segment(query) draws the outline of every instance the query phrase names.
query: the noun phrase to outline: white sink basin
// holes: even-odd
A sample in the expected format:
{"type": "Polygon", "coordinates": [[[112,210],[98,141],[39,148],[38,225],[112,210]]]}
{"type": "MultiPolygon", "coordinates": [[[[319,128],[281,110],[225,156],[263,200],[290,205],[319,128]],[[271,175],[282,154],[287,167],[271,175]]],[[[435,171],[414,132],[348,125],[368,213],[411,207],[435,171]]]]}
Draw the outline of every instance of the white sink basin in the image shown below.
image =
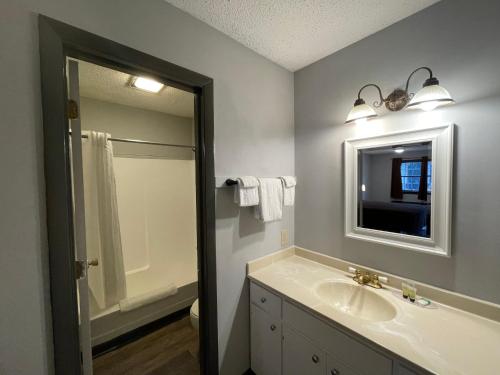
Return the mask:
{"type": "Polygon", "coordinates": [[[392,304],[366,286],[354,285],[346,282],[336,281],[328,281],[320,284],[315,288],[315,292],[321,300],[347,314],[363,319],[373,321],[385,321],[392,320],[396,315],[396,309],[392,304]]]}

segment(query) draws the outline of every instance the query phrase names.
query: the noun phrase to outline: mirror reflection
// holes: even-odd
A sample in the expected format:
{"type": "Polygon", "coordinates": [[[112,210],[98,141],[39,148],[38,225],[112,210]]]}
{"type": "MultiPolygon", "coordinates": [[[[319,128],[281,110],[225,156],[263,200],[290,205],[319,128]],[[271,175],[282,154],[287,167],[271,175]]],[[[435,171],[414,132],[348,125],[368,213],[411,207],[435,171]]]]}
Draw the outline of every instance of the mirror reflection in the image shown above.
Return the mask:
{"type": "Polygon", "coordinates": [[[432,157],[432,142],[420,142],[409,144],[363,149],[358,151],[358,184],[358,227],[429,238],[431,234],[432,157]]]}

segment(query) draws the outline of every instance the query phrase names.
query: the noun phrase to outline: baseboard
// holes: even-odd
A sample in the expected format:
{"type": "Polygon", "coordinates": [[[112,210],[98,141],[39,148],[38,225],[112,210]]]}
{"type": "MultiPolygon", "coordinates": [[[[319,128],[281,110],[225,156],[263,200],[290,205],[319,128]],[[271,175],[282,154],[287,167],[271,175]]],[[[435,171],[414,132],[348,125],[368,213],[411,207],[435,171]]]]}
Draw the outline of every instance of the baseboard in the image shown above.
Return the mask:
{"type": "Polygon", "coordinates": [[[92,347],[92,355],[94,359],[105,354],[124,346],[145,336],[165,326],[181,319],[190,314],[190,307],[188,307],[183,309],[149,323],[121,335],[110,340],[92,347]]]}

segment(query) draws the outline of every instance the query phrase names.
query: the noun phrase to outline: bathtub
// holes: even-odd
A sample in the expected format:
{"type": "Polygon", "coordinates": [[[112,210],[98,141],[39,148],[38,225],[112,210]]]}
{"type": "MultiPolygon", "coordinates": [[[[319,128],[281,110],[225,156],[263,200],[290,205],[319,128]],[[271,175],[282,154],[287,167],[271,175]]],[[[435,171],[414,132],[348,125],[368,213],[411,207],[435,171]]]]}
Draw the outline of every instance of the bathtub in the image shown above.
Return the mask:
{"type": "Polygon", "coordinates": [[[98,345],[134,329],[189,306],[194,302],[198,294],[197,269],[195,169],[194,160],[184,160],[113,157],[114,165],[119,219],[124,263],[126,274],[127,298],[141,299],[141,296],[149,296],[173,283],[177,288],[177,293],[129,311],[121,311],[119,304],[100,310],[90,296],[92,345],[98,345]]]}
{"type": "Polygon", "coordinates": [[[180,310],[190,307],[196,299],[198,294],[198,281],[194,281],[177,287],[177,293],[160,300],[126,312],[121,311],[119,305],[113,306],[99,313],[91,318],[91,326],[92,346],[99,345],[128,332],[180,310]]]}

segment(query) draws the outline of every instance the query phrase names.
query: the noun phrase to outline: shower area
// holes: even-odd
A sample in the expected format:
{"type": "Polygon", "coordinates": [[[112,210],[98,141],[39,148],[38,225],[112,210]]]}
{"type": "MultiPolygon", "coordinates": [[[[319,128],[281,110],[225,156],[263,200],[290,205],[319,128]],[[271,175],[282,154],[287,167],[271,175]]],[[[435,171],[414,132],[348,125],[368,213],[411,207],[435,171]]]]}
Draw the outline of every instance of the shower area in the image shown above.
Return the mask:
{"type": "Polygon", "coordinates": [[[142,89],[134,77],[122,72],[85,62],[78,61],[82,142],[82,162],[84,193],[86,250],[89,261],[88,278],[91,341],[94,348],[101,346],[143,326],[180,311],[193,312],[198,290],[197,265],[197,238],[194,133],[194,95],[166,86],[155,92],[142,89]]]}

